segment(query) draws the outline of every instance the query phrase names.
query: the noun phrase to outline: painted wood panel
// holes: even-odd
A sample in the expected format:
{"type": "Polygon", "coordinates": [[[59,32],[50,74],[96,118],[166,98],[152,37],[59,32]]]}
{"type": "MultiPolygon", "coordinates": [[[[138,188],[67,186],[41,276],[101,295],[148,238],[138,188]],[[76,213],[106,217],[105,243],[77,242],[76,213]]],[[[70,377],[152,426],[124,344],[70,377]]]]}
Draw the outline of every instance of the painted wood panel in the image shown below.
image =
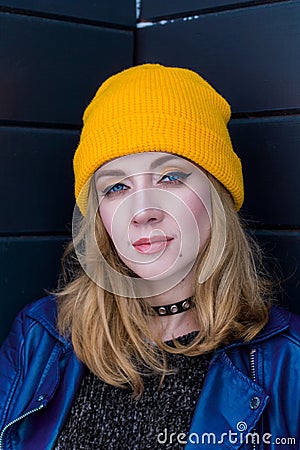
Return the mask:
{"type": "Polygon", "coordinates": [[[140,18],[144,20],[154,19],[158,17],[169,16],[188,13],[195,11],[201,11],[210,10],[214,8],[229,7],[239,6],[245,4],[249,4],[249,0],[184,0],[186,1],[178,0],[166,1],[162,2],[161,0],[142,0],[141,5],[141,11],[140,18]]]}
{"type": "Polygon", "coordinates": [[[50,130],[15,127],[1,127],[0,132],[0,153],[1,157],[0,174],[0,196],[2,207],[5,212],[2,216],[0,224],[0,233],[4,234],[41,233],[67,233],[66,224],[71,223],[72,213],[75,200],[73,192],[74,188],[72,161],[74,152],[79,140],[79,132],[63,130],[50,130]]]}
{"type": "Polygon", "coordinates": [[[299,300],[300,282],[300,231],[285,230],[279,231],[269,230],[271,231],[257,231],[255,235],[262,248],[266,258],[265,262],[274,283],[275,300],[280,304],[289,309],[300,314],[300,304],[299,300]]]}
{"type": "Polygon", "coordinates": [[[132,65],[133,51],[133,32],[109,29],[92,26],[5,13],[0,13],[0,22],[1,34],[6,43],[0,47],[1,73],[1,87],[0,120],[36,122],[63,124],[81,124],[82,112],[102,81],[112,74],[132,65]]]}
{"type": "Polygon", "coordinates": [[[0,193],[3,211],[0,227],[0,340],[5,336],[15,315],[25,305],[44,295],[45,291],[56,288],[64,244],[70,238],[69,231],[74,202],[73,188],[72,157],[78,142],[83,111],[104,79],[112,74],[132,65],[135,16],[135,4],[134,0],[106,2],[85,2],[81,0],[68,0],[60,2],[29,0],[25,2],[17,0],[7,0],[0,8],[0,57],[1,61],[0,106],[0,193]]]}
{"type": "Polygon", "coordinates": [[[60,271],[60,260],[66,240],[64,237],[21,237],[19,238],[0,238],[0,269],[1,273],[0,282],[0,341],[4,338],[7,333],[14,318],[19,310],[28,303],[32,302],[45,295],[46,290],[54,290],[57,286],[57,282],[60,271]]]}
{"type": "Polygon", "coordinates": [[[245,201],[242,211],[250,226],[261,225],[300,228],[300,155],[299,151],[300,145],[300,116],[283,116],[281,117],[232,120],[230,126],[233,145],[242,161],[245,185],[245,201]]]}
{"type": "Polygon", "coordinates": [[[106,1],[67,0],[54,2],[50,0],[25,0],[4,0],[1,6],[8,8],[18,8],[32,12],[61,15],[76,18],[122,25],[134,27],[135,23],[135,0],[126,0],[126,3],[122,0],[106,1]]]}
{"type": "Polygon", "coordinates": [[[300,40],[299,26],[300,20],[300,1],[270,4],[204,15],[192,20],[179,19],[138,29],[136,43],[136,63],[157,62],[166,65],[188,67],[197,71],[228,99],[232,106],[234,112],[251,112],[300,108],[300,60],[299,56],[300,40]]]}

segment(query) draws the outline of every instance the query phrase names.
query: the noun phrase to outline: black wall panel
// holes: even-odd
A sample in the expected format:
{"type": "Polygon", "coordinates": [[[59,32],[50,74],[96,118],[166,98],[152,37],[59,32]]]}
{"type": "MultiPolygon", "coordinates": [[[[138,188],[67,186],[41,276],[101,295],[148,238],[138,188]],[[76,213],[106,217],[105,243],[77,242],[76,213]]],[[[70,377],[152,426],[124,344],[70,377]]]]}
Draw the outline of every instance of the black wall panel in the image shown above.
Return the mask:
{"type": "Polygon", "coordinates": [[[274,300],[283,306],[300,314],[299,289],[300,291],[300,232],[284,230],[280,231],[256,231],[255,236],[262,249],[265,256],[265,263],[270,275],[272,275],[274,294],[274,300]]]}
{"type": "Polygon", "coordinates": [[[181,0],[164,1],[158,0],[142,0],[141,5],[141,11],[140,18],[142,19],[149,20],[154,19],[159,17],[177,15],[187,16],[187,13],[192,12],[202,11],[206,9],[210,10],[214,8],[218,8],[223,7],[223,8],[235,6],[237,7],[242,5],[249,4],[249,0],[185,0],[184,2],[181,0]]]}
{"type": "Polygon", "coordinates": [[[79,131],[37,129],[20,127],[0,127],[0,140],[1,158],[5,163],[0,165],[0,201],[5,212],[0,223],[0,233],[5,234],[15,233],[19,234],[26,233],[67,233],[66,224],[71,221],[74,199],[74,184],[72,164],[73,154],[79,139],[79,131]]]}
{"type": "Polygon", "coordinates": [[[300,60],[299,56],[300,40],[299,26],[300,20],[300,1],[276,3],[198,16],[198,19],[190,20],[179,19],[172,22],[168,21],[163,25],[158,24],[138,29],[136,47],[136,63],[157,62],[173,66],[188,67],[197,71],[225,96],[232,105],[234,112],[253,112],[271,110],[299,108],[300,102],[300,60]]]}
{"type": "Polygon", "coordinates": [[[7,0],[0,8],[0,58],[1,64],[0,87],[0,200],[2,204],[0,227],[0,340],[4,337],[15,315],[26,304],[45,294],[45,289],[56,288],[64,242],[70,239],[71,220],[74,205],[72,159],[78,142],[82,119],[82,114],[101,82],[109,76],[133,64],[135,5],[134,0],[90,2],[79,0],[68,0],[61,2],[26,0],[7,0]]]}
{"type": "Polygon", "coordinates": [[[54,2],[50,0],[4,0],[1,6],[8,8],[17,8],[34,12],[56,14],[76,18],[102,22],[107,22],[116,25],[121,25],[133,27],[135,26],[135,3],[131,1],[116,0],[112,1],[106,1],[66,0],[54,2]]]}
{"type": "Polygon", "coordinates": [[[70,124],[81,124],[82,112],[102,81],[113,73],[132,65],[133,39],[133,33],[126,31],[107,29],[93,26],[46,19],[38,17],[31,17],[1,13],[0,18],[1,35],[5,37],[5,45],[0,46],[1,74],[1,88],[0,119],[19,121],[25,121],[70,124]]]}
{"type": "Polygon", "coordinates": [[[57,286],[57,281],[60,270],[60,261],[67,238],[63,237],[52,237],[40,237],[0,238],[0,266],[1,270],[0,285],[1,296],[0,305],[1,310],[0,319],[0,342],[6,335],[13,319],[17,313],[25,304],[30,303],[46,294],[46,290],[54,290],[57,286]]]}
{"type": "Polygon", "coordinates": [[[283,116],[279,117],[248,119],[236,119],[231,121],[230,128],[233,145],[242,161],[245,186],[245,202],[241,211],[253,227],[258,224],[270,226],[274,225],[287,228],[300,228],[300,143],[300,116],[283,116]]]}

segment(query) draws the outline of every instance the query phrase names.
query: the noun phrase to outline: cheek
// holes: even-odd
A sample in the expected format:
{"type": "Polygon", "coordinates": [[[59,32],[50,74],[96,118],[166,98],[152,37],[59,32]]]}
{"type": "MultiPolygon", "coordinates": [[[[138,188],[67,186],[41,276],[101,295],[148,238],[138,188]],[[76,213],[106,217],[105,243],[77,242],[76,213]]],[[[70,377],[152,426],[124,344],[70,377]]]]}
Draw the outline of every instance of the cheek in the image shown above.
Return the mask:
{"type": "Polygon", "coordinates": [[[118,215],[118,203],[116,202],[113,203],[105,200],[99,205],[99,210],[100,214],[103,224],[115,247],[118,253],[123,247],[122,243],[126,239],[128,232],[126,224],[126,219],[120,221],[120,215],[118,215]]]}
{"type": "Polygon", "coordinates": [[[197,224],[199,230],[200,236],[207,238],[211,228],[211,223],[210,219],[211,215],[211,204],[210,195],[202,196],[201,200],[194,192],[190,192],[189,196],[185,200],[186,206],[189,208],[193,215],[197,224]]]}
{"type": "Polygon", "coordinates": [[[104,226],[110,237],[112,237],[112,224],[114,212],[114,209],[105,204],[104,200],[99,206],[99,210],[102,221],[104,226]]]}

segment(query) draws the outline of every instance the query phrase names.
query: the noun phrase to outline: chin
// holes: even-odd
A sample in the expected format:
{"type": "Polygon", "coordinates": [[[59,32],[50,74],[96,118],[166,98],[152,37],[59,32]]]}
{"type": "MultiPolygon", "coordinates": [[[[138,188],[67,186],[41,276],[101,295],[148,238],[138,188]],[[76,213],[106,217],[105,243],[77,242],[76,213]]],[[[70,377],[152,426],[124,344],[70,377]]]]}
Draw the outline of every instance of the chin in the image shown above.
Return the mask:
{"type": "Polygon", "coordinates": [[[149,269],[143,268],[141,271],[141,267],[130,267],[133,272],[140,278],[144,279],[146,281],[165,281],[169,286],[169,282],[170,283],[175,286],[185,278],[189,273],[191,271],[192,265],[187,265],[179,267],[164,267],[156,265],[156,268],[147,268],[149,269]]]}
{"type": "Polygon", "coordinates": [[[131,268],[136,274],[139,278],[141,278],[145,280],[153,280],[153,281],[166,279],[170,275],[166,269],[160,269],[156,267],[154,270],[143,270],[131,268]]]}

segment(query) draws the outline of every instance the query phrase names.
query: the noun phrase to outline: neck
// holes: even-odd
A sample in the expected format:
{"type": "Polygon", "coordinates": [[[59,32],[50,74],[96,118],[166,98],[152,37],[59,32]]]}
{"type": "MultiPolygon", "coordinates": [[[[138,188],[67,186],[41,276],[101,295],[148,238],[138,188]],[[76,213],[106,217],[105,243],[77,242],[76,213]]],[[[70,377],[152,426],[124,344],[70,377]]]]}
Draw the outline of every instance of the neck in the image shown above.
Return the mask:
{"type": "MultiPolygon", "coordinates": [[[[150,316],[150,327],[153,334],[157,336],[159,335],[163,341],[169,340],[186,334],[190,332],[199,330],[199,325],[196,314],[195,308],[193,308],[175,315],[161,316],[150,316]]],[[[192,283],[193,279],[193,274],[191,273],[176,286],[170,290],[159,295],[158,295],[144,299],[152,306],[160,306],[172,304],[185,299],[193,295],[192,283]]]]}
{"type": "Polygon", "coordinates": [[[199,325],[194,308],[173,316],[151,316],[149,320],[150,320],[150,327],[154,335],[160,336],[163,341],[171,340],[172,339],[190,333],[190,332],[199,330],[199,325]]]}

